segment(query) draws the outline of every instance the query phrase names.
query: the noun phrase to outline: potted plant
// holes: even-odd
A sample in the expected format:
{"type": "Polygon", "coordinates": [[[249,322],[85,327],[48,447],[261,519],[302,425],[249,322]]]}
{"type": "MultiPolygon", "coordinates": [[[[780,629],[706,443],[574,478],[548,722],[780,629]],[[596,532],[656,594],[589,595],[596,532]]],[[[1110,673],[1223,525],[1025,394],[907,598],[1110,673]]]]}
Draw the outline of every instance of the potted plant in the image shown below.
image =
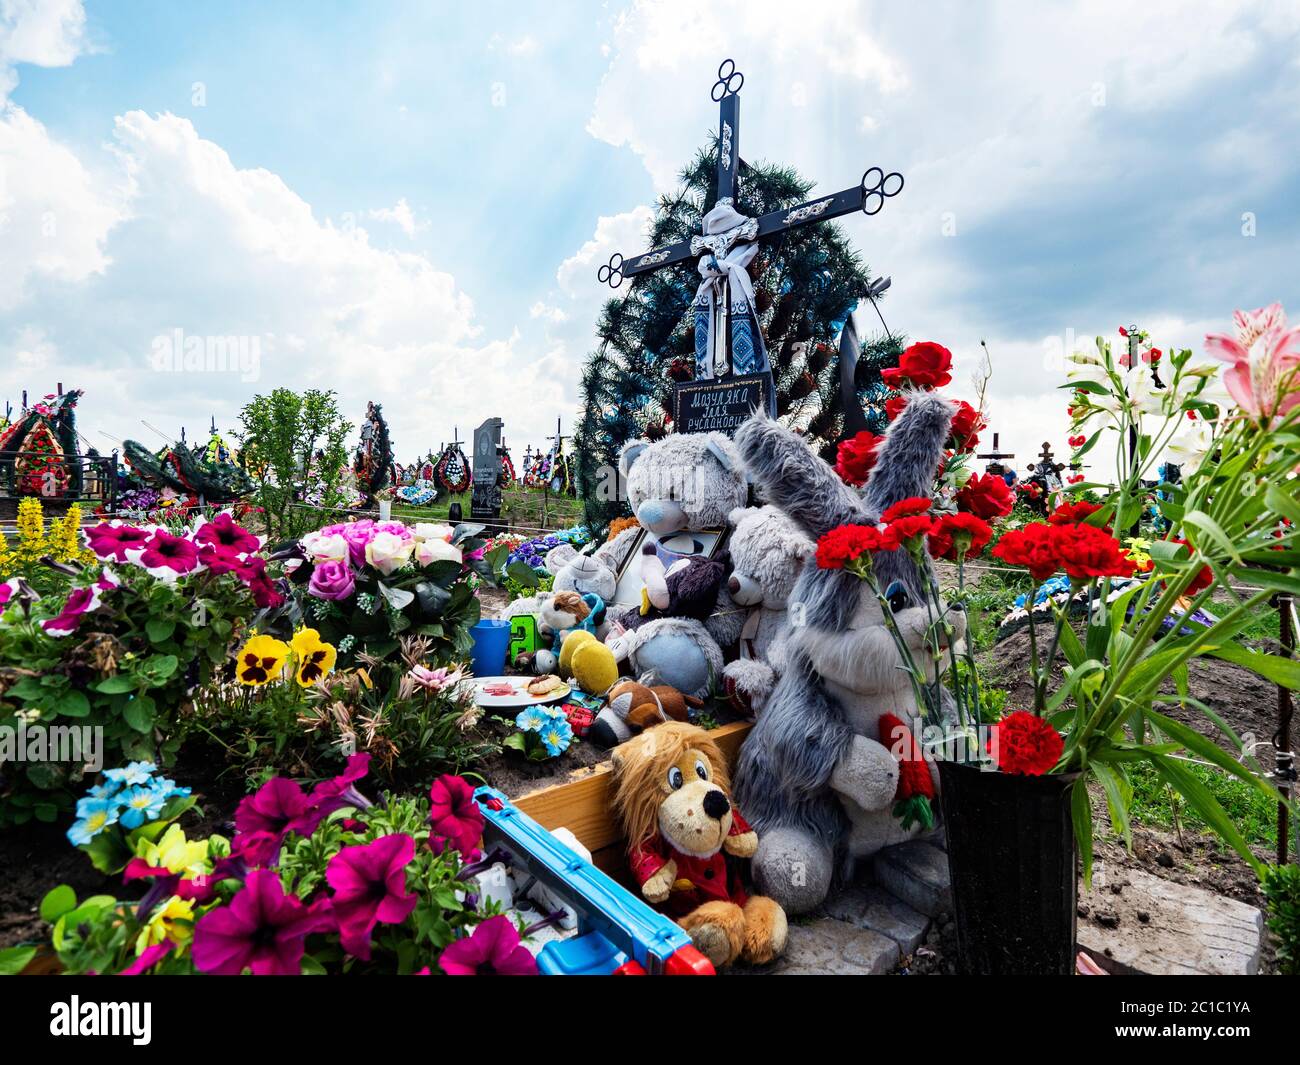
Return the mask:
{"type": "Polygon", "coordinates": [[[1072,483],[1069,493],[1097,492],[1104,503],[1062,501],[1045,520],[1002,532],[990,554],[1002,563],[1028,572],[1036,589],[1063,572],[1071,584],[1065,604],[1029,595],[1031,703],[992,721],[972,651],[952,641],[951,611],[965,607],[965,562],[981,553],[994,537],[992,522],[1010,513],[1013,497],[1002,478],[973,476],[930,499],[905,500],[882,515],[880,527],[844,526],[821,538],[818,565],[848,569],[872,584],[889,625],[888,597],[874,582],[870,551],[906,550],[925,576],[932,619],[927,642],[932,661],[917,662],[890,626],[927,718],[920,746],[938,766],[962,966],[967,972],[1070,973],[1075,955],[1076,861],[1087,881],[1091,875],[1094,830],[1089,785],[1103,792],[1112,827],[1131,846],[1129,772],[1147,765],[1257,871],[1265,870],[1218,801],[1185,765],[1188,757],[1212,764],[1278,800],[1278,794],[1229,725],[1187,693],[1188,662],[1203,655],[1224,659],[1292,689],[1300,688],[1300,662],[1244,649],[1234,638],[1275,592],[1300,593],[1300,507],[1295,494],[1300,464],[1300,330],[1287,330],[1283,311],[1276,306],[1237,315],[1237,337],[1207,337],[1207,350],[1230,364],[1221,376],[1215,365],[1193,364],[1189,349],[1170,354],[1167,384],[1156,374],[1163,355],[1135,331],[1118,357],[1101,337],[1094,352],[1075,355],[1070,385],[1075,463],[1109,431],[1118,434],[1115,482],[1072,483]],[[1166,713],[1171,703],[1202,712],[1220,733],[1218,743],[1166,713]],[[941,594],[928,557],[956,562],[956,588],[941,594]],[[1179,460],[1177,474],[1163,466],[1154,515],[1149,480],[1163,456],[1179,460]],[[1085,608],[1079,632],[1068,617],[1071,599],[1085,608]],[[1204,611],[1216,594],[1229,605],[1217,617],[1204,611]],[[1065,677],[1052,677],[1059,655],[1065,677]]]}

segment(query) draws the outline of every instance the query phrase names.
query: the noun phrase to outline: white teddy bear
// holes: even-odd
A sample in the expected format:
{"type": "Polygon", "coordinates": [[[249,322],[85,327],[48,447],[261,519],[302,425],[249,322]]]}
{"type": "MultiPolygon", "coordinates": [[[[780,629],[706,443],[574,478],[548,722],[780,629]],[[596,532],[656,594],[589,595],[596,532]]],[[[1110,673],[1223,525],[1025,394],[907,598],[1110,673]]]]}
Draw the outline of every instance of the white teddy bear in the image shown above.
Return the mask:
{"type": "Polygon", "coordinates": [[[731,600],[745,612],[739,639],[738,657],[724,668],[725,687],[740,708],[760,712],[788,660],[786,641],[793,622],[787,609],[791,593],[804,566],[815,555],[815,544],[791,519],[773,505],[756,508],[738,508],[729,515],[733,530],[728,546],[733,568],[727,584],[731,600]]]}

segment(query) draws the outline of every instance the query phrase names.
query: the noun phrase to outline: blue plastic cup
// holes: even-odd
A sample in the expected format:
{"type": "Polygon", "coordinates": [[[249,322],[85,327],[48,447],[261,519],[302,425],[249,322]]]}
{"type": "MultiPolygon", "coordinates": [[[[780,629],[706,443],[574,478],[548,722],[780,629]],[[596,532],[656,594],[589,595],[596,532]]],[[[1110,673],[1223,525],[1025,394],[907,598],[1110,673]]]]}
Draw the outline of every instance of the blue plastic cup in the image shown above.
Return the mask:
{"type": "Polygon", "coordinates": [[[471,666],[473,674],[478,677],[498,676],[504,673],[507,653],[510,641],[511,625],[510,620],[498,619],[481,619],[470,630],[474,643],[471,653],[471,666]]]}

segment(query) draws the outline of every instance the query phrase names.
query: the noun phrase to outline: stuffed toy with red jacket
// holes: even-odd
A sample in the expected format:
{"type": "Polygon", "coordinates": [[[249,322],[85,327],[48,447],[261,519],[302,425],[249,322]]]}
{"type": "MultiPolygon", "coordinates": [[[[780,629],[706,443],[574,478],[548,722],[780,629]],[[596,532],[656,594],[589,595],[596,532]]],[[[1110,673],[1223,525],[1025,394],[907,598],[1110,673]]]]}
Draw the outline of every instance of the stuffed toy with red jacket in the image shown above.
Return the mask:
{"type": "Polygon", "coordinates": [[[645,899],[670,916],[689,933],[696,947],[719,969],[739,959],[752,964],[764,964],[783,952],[788,934],[785,911],[771,898],[748,894],[728,856],[747,860],[757,850],[758,838],[731,800],[726,760],[706,731],[685,722],[667,721],[614,749],[614,809],[626,836],[630,868],[645,899]]]}

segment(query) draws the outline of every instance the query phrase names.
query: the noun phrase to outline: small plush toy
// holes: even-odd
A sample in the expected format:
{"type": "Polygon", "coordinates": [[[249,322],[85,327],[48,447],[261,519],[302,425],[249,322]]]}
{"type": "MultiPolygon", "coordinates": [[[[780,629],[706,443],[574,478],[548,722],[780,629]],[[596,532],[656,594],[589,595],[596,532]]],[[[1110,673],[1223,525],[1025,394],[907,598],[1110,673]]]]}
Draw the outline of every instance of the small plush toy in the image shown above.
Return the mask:
{"type": "Polygon", "coordinates": [[[648,686],[633,680],[624,679],[617,682],[607,693],[608,702],[598,715],[589,732],[590,741],[602,747],[609,748],[626,741],[636,732],[668,720],[688,721],[689,708],[699,708],[704,705],[703,700],[683,694],[674,688],[666,686],[648,686]]]}
{"type": "Polygon", "coordinates": [[[705,731],[693,725],[672,721],[658,725],[616,749],[613,760],[614,808],[625,833],[630,867],[646,899],[674,918],[717,968],[738,960],[763,965],[784,951],[788,930],[784,910],[770,898],[748,895],[725,857],[750,858],[758,847],[757,836],[731,802],[725,757],[705,731]]]}
{"type": "Polygon", "coordinates": [[[613,653],[588,630],[575,629],[564,639],[557,664],[559,675],[566,679],[572,679],[581,690],[589,695],[599,697],[604,696],[618,680],[618,669],[613,653]]]}
{"type": "Polygon", "coordinates": [[[574,631],[585,630],[594,636],[605,615],[605,604],[601,598],[593,593],[581,595],[576,592],[569,591],[556,593],[541,603],[539,629],[542,635],[553,640],[550,650],[539,650],[533,658],[533,669],[540,674],[554,672],[558,664],[558,657],[565,639],[574,631]]]}

